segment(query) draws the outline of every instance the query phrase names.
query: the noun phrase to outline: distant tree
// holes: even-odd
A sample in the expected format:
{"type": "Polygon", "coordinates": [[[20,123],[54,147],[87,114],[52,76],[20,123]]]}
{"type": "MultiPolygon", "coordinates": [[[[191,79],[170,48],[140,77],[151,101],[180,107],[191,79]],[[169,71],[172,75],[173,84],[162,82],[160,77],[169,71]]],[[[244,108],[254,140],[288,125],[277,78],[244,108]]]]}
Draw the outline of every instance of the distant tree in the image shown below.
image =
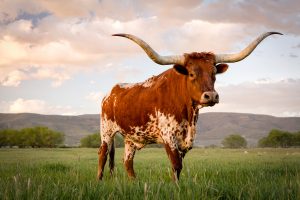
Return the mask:
{"type": "Polygon", "coordinates": [[[243,148],[247,147],[247,142],[245,138],[237,134],[233,134],[228,136],[222,141],[223,146],[226,148],[243,148]]]}
{"type": "Polygon", "coordinates": [[[1,130],[0,133],[0,147],[5,146],[10,146],[10,147],[15,145],[15,138],[14,138],[15,136],[17,131],[15,130],[9,129],[5,129],[7,130],[1,130]]]}
{"type": "Polygon", "coordinates": [[[207,148],[218,148],[218,145],[214,144],[210,144],[210,145],[204,147],[207,148]]]}
{"type": "Polygon", "coordinates": [[[54,131],[46,127],[35,127],[33,128],[26,128],[19,130],[11,130],[9,129],[0,131],[0,147],[5,146],[17,146],[21,148],[26,147],[50,147],[48,148],[56,147],[64,142],[64,134],[56,131],[54,131]]]}
{"type": "Polygon", "coordinates": [[[96,148],[100,146],[100,137],[99,133],[96,133],[89,135],[85,137],[80,140],[81,145],[79,146],[84,147],[96,148]]]}
{"type": "MultiPolygon", "coordinates": [[[[80,140],[80,145],[81,147],[98,148],[100,147],[100,141],[101,143],[100,135],[99,133],[96,133],[89,135],[85,137],[80,140]]],[[[116,134],[114,140],[115,147],[124,147],[124,140],[122,136],[118,134],[116,134]]]]}
{"type": "Polygon", "coordinates": [[[280,147],[285,148],[295,146],[300,146],[300,132],[295,133],[291,133],[286,131],[276,130],[278,129],[274,129],[270,131],[268,136],[263,138],[259,140],[258,145],[260,147],[280,147]]]}
{"type": "Polygon", "coordinates": [[[294,141],[293,146],[295,146],[300,147],[300,131],[299,131],[295,133],[294,136],[294,141]]]}
{"type": "Polygon", "coordinates": [[[19,130],[7,129],[5,130],[1,130],[0,133],[0,147],[5,146],[10,146],[8,147],[17,146],[23,146],[21,141],[25,140],[24,139],[19,130]]]}

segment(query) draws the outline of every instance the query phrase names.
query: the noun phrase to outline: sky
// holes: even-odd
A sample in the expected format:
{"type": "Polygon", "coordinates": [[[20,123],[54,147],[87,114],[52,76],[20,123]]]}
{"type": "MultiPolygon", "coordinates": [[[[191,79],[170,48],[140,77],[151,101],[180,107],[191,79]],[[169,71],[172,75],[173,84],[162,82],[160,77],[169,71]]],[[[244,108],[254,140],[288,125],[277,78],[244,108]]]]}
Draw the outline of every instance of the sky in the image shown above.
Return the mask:
{"type": "Polygon", "coordinates": [[[285,35],[272,35],[264,40],[249,57],[237,63],[230,64],[227,72],[217,76],[215,88],[220,96],[220,103],[212,107],[204,108],[199,112],[235,112],[274,115],[280,117],[300,117],[300,1],[296,0],[249,1],[243,0],[151,0],[70,0],[66,1],[54,0],[0,0],[0,113],[18,113],[23,112],[66,115],[96,114],[101,112],[101,100],[117,82],[141,82],[172,67],[171,65],[163,66],[153,63],[143,51],[133,42],[123,38],[110,36],[116,33],[127,33],[135,35],[143,39],[162,55],[169,55],[196,52],[233,53],[240,51],[250,42],[264,32],[277,31],[285,35]]]}

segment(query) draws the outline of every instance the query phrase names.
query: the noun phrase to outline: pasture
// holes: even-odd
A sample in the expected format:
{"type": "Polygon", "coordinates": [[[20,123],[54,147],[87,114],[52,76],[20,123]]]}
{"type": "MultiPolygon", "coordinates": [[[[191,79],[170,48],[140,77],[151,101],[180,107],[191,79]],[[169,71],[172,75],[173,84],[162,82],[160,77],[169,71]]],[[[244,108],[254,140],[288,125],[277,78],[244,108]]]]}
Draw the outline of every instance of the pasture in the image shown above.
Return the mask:
{"type": "Polygon", "coordinates": [[[300,149],[238,149],[234,150],[228,149],[194,149],[189,152],[184,160],[184,167],[178,185],[173,182],[171,178],[170,164],[164,149],[148,148],[137,151],[134,164],[137,178],[134,182],[127,178],[122,162],[123,149],[116,149],[116,166],[114,178],[110,178],[107,168],[102,182],[96,181],[97,161],[97,149],[89,149],[75,148],[73,149],[0,149],[0,199],[131,199],[250,199],[300,199],[300,149]]]}

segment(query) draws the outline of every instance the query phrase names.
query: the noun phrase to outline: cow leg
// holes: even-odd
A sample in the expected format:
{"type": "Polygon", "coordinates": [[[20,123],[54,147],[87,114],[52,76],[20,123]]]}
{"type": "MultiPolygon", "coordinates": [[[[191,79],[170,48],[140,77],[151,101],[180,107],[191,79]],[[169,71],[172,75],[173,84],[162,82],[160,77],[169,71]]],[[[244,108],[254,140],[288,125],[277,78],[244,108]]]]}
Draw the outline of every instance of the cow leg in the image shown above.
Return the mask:
{"type": "MultiPolygon", "coordinates": [[[[114,164],[112,160],[112,157],[115,157],[111,155],[112,148],[113,142],[113,138],[109,137],[103,137],[103,135],[101,135],[101,138],[103,138],[102,143],[98,151],[98,169],[97,178],[100,180],[102,180],[104,171],[104,169],[107,159],[108,154],[110,154],[110,168],[112,171],[114,164]]],[[[113,154],[114,156],[114,151],[113,154]]]]}
{"type": "Polygon", "coordinates": [[[182,171],[182,158],[178,149],[176,148],[174,148],[172,149],[169,144],[165,144],[165,148],[168,156],[172,164],[173,178],[173,180],[177,182],[179,180],[181,169],[182,171]]]}
{"type": "Polygon", "coordinates": [[[102,143],[98,151],[98,169],[97,178],[100,180],[102,180],[103,176],[104,168],[106,163],[108,151],[108,144],[106,142],[102,142],[102,143]]]}
{"type": "Polygon", "coordinates": [[[136,149],[138,148],[130,141],[125,140],[125,145],[124,162],[125,168],[128,174],[128,177],[131,178],[135,178],[135,175],[133,167],[133,161],[136,149]]]}

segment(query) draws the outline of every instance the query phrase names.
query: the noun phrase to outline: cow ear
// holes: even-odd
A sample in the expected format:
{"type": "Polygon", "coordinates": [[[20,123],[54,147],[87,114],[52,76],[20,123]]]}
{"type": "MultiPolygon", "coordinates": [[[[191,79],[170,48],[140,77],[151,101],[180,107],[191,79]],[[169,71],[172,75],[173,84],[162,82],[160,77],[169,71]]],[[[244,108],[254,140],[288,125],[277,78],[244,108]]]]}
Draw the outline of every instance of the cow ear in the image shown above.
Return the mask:
{"type": "Polygon", "coordinates": [[[224,63],[220,64],[217,64],[216,67],[217,71],[216,74],[220,74],[226,72],[229,66],[226,64],[222,64],[224,63]]]}
{"type": "Polygon", "coordinates": [[[189,74],[187,68],[184,66],[177,64],[176,63],[173,67],[177,72],[184,75],[188,75],[189,74]]]}

